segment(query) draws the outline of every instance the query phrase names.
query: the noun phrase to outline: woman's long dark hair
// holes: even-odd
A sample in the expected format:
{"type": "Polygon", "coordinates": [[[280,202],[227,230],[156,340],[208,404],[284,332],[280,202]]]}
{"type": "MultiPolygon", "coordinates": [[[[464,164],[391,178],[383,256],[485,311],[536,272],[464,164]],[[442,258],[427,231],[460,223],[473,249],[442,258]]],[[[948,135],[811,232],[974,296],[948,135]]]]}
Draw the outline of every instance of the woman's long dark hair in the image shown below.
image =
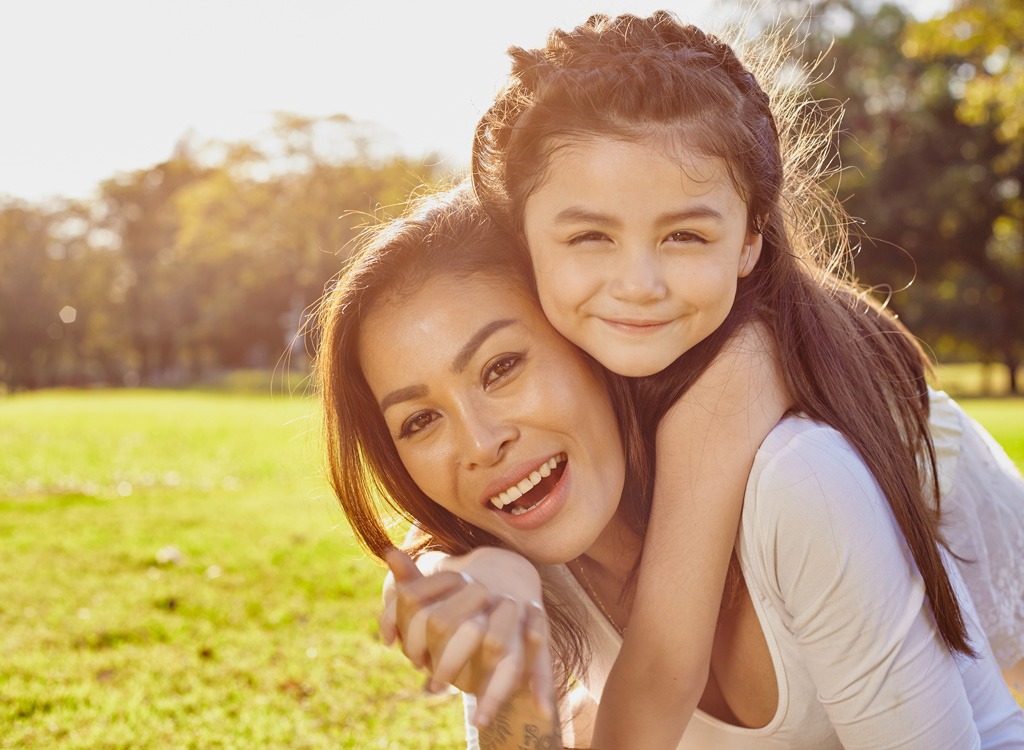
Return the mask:
{"type": "MultiPolygon", "coordinates": [[[[428,498],[413,481],[400,460],[376,400],[364,378],[358,357],[360,330],[366,317],[381,306],[396,303],[437,276],[464,278],[483,276],[533,296],[532,272],[525,252],[514,250],[517,238],[497,227],[481,209],[471,189],[464,187],[420,200],[403,217],[370,230],[322,302],[318,317],[319,342],[315,375],[322,398],[328,479],[361,545],[379,560],[394,544],[395,520],[414,521],[422,533],[412,552],[433,548],[455,556],[484,545],[503,546],[503,542],[457,517],[428,498]]],[[[595,364],[595,371],[603,375],[615,406],[625,452],[628,477],[619,510],[620,517],[635,529],[647,513],[647,456],[627,385],[595,364]]],[[[558,685],[564,694],[571,675],[582,675],[586,660],[586,645],[572,602],[558,591],[545,589],[545,606],[551,626],[558,685]]]]}

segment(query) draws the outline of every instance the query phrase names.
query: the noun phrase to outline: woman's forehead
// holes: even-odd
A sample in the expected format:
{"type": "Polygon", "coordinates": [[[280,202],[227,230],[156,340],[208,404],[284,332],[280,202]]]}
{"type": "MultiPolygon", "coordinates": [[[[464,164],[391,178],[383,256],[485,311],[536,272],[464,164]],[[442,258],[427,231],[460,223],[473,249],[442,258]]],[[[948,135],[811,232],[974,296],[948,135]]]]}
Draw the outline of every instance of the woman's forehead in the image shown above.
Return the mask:
{"type": "Polygon", "coordinates": [[[360,333],[360,358],[364,358],[371,351],[386,346],[396,357],[407,350],[418,350],[460,347],[464,341],[497,320],[512,320],[531,334],[543,335],[553,331],[535,299],[519,284],[484,274],[457,275],[440,274],[426,280],[416,288],[383,297],[364,318],[360,333]]]}

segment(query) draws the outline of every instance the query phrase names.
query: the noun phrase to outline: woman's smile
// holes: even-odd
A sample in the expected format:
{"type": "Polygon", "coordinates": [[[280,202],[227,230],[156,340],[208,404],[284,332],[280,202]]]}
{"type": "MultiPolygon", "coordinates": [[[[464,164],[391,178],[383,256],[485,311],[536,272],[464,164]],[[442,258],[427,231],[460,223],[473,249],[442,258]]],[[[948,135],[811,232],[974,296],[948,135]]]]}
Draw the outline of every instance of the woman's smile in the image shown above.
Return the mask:
{"type": "Polygon", "coordinates": [[[513,482],[505,489],[490,497],[489,500],[497,509],[502,510],[512,506],[509,511],[514,515],[518,515],[529,510],[539,503],[558,481],[565,467],[566,455],[560,454],[550,458],[538,466],[517,482],[513,482]]]}
{"type": "Polygon", "coordinates": [[[364,376],[379,405],[406,471],[429,498],[467,522],[482,528],[538,562],[564,562],[588,550],[615,515],[623,486],[625,467],[617,419],[598,367],[555,331],[527,293],[479,274],[465,278],[441,277],[430,280],[411,295],[388,299],[368,314],[360,332],[359,356],[364,376]]]}

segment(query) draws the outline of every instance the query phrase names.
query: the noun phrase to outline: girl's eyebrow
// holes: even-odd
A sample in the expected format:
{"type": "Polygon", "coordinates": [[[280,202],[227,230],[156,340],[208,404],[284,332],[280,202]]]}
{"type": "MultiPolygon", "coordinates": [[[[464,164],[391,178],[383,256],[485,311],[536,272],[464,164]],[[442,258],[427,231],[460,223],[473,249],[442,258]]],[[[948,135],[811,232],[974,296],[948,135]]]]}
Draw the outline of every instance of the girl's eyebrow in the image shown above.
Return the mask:
{"type": "MultiPolygon", "coordinates": [[[[488,338],[500,329],[519,322],[519,319],[498,319],[490,322],[481,327],[466,343],[459,351],[453,361],[452,370],[456,373],[462,372],[474,355],[488,338]]],[[[420,384],[416,384],[394,390],[383,397],[380,402],[380,408],[382,413],[392,406],[405,401],[425,397],[428,393],[427,386],[420,384]]]]}
{"type": "MultiPolygon", "coordinates": [[[[555,224],[587,223],[600,225],[617,227],[621,225],[621,221],[615,217],[581,207],[574,206],[565,209],[556,214],[553,220],[555,224]]],[[[660,215],[655,221],[658,226],[693,219],[706,218],[720,220],[724,218],[720,211],[706,204],[699,204],[681,210],[660,215]]]]}

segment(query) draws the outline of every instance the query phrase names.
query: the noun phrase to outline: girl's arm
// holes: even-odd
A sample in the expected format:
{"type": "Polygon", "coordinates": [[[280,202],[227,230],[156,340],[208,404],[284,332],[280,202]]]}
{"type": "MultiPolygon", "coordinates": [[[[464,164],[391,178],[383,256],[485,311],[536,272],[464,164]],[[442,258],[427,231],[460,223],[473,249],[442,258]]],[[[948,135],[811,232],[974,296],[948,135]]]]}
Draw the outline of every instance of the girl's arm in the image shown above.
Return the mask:
{"type": "Polygon", "coordinates": [[[736,536],[747,478],[759,445],[788,409],[790,400],[776,366],[776,356],[769,334],[759,323],[743,326],[694,385],[674,405],[659,425],[653,506],[632,609],[623,644],[605,686],[596,721],[593,744],[603,750],[675,749],[705,688],[726,575],[736,536]]]}

